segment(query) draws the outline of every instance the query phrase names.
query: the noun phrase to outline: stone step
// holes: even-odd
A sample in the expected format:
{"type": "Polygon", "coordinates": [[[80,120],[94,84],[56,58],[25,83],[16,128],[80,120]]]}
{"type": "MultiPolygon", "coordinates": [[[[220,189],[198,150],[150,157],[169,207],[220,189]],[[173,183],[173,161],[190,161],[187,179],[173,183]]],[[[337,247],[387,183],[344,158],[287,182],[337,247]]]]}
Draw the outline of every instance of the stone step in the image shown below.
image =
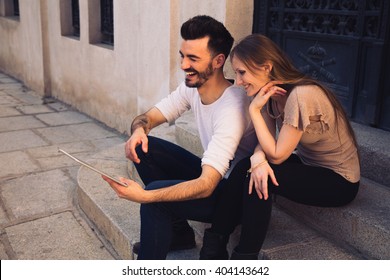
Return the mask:
{"type": "Polygon", "coordinates": [[[307,206],[292,202],[282,197],[277,197],[277,202],[281,209],[295,217],[298,217],[303,222],[327,236],[340,243],[346,243],[355,248],[365,256],[370,259],[390,259],[390,220],[389,216],[390,210],[390,189],[365,178],[362,178],[359,192],[356,199],[350,205],[339,208],[324,208],[307,206]]]}
{"type": "Polygon", "coordinates": [[[351,123],[355,132],[359,146],[361,166],[361,172],[362,176],[389,188],[390,188],[390,174],[389,170],[390,166],[390,132],[370,127],[355,123],[351,123]]]}

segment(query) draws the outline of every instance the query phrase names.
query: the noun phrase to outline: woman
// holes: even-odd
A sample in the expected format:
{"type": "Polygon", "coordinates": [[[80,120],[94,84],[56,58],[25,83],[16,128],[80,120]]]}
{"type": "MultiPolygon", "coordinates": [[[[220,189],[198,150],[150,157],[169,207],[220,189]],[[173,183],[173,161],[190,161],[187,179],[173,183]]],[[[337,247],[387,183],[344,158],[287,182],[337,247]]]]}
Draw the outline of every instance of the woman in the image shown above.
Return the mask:
{"type": "Polygon", "coordinates": [[[236,74],[236,83],[244,87],[248,96],[253,97],[249,110],[259,143],[250,159],[242,160],[236,167],[231,176],[241,176],[245,186],[227,185],[215,212],[214,221],[211,228],[206,230],[200,259],[227,259],[226,242],[240,219],[242,224],[240,241],[232,253],[231,259],[257,259],[265,237],[271,214],[272,202],[269,196],[273,193],[303,204],[324,207],[336,207],[346,205],[354,199],[358,191],[360,178],[360,170],[356,139],[343,108],[331,91],[317,81],[300,73],[292,64],[284,53],[267,37],[257,34],[253,34],[245,38],[234,47],[231,53],[232,66],[236,74]],[[240,193],[244,194],[242,202],[237,197],[240,193]],[[250,175],[245,179],[246,169],[250,175]]]}

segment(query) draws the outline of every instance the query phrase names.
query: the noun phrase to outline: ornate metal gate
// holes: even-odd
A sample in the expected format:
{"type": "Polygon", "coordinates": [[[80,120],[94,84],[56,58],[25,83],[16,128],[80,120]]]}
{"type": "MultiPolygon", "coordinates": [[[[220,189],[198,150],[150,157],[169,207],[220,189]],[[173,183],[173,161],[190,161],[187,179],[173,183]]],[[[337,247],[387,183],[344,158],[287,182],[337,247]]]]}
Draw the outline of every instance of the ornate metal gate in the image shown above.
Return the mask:
{"type": "Polygon", "coordinates": [[[266,34],[284,49],[292,59],[295,65],[305,72],[326,83],[334,89],[351,118],[357,122],[390,130],[390,98],[390,46],[389,42],[390,32],[390,1],[384,0],[263,0],[255,0],[255,6],[253,32],[266,34]]]}

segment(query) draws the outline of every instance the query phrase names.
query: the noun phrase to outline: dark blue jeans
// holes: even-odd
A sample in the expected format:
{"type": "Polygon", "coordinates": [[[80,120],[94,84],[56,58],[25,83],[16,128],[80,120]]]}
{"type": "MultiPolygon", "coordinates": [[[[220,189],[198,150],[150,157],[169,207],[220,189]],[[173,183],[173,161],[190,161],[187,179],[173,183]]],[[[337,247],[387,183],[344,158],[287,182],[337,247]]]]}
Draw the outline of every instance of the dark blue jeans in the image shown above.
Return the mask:
{"type": "MultiPolygon", "coordinates": [[[[221,181],[211,196],[206,198],[174,202],[161,202],[145,204],[141,204],[141,237],[140,239],[141,245],[138,259],[165,259],[169,249],[172,237],[172,226],[176,221],[185,220],[192,220],[209,223],[211,222],[219,190],[226,180],[221,181]]],[[[184,149],[172,143],[155,137],[149,136],[148,153],[144,153],[139,145],[136,150],[141,162],[135,166],[139,174],[145,185],[145,189],[150,190],[168,187],[179,183],[185,181],[191,180],[199,177],[201,173],[201,159],[184,149]]]]}

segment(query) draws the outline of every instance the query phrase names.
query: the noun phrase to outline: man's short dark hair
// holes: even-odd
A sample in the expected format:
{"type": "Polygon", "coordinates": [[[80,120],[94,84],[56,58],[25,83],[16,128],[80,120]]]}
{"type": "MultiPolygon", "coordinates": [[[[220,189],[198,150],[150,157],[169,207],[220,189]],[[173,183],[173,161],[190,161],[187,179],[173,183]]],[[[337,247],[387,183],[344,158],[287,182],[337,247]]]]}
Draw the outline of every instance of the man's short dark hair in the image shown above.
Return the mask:
{"type": "Polygon", "coordinates": [[[184,40],[190,40],[201,39],[207,36],[209,37],[208,47],[210,51],[214,56],[221,53],[225,55],[225,58],[227,58],[229,54],[233,44],[234,39],[229,32],[222,23],[209,16],[204,15],[200,15],[192,18],[187,21],[182,25],[181,30],[181,35],[184,40]]]}

